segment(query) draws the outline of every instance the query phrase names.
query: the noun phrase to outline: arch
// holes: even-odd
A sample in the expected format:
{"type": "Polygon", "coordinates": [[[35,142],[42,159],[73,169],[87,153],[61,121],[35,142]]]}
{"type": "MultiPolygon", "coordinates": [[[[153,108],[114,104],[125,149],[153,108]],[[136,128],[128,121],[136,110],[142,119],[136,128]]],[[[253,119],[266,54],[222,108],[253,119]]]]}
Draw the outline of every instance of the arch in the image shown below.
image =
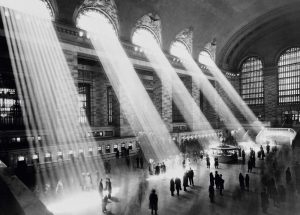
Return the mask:
{"type": "Polygon", "coordinates": [[[56,20],[55,19],[56,14],[54,9],[53,2],[49,0],[39,0],[44,3],[47,9],[52,20],[56,20]]]}
{"type": "Polygon", "coordinates": [[[132,43],[139,46],[143,46],[148,45],[148,48],[152,47],[153,44],[157,44],[160,45],[159,42],[155,36],[155,34],[147,28],[141,27],[139,28],[135,28],[137,29],[133,32],[132,39],[132,43]]]}
{"type": "Polygon", "coordinates": [[[261,58],[260,58],[256,56],[251,56],[244,59],[241,64],[240,69],[241,94],[242,97],[245,102],[249,105],[260,105],[264,103],[264,92],[263,71],[263,64],[261,58]]]}
{"type": "Polygon", "coordinates": [[[116,5],[114,1],[115,0],[85,0],[81,6],[76,10],[73,17],[75,22],[76,26],[78,26],[78,21],[82,15],[83,15],[89,12],[97,12],[100,14],[104,15],[105,19],[106,17],[112,25],[116,33],[118,34],[119,28],[118,13],[116,5]]]}
{"type": "Polygon", "coordinates": [[[279,57],[277,62],[278,72],[278,103],[281,104],[298,104],[300,101],[300,47],[291,47],[282,52],[279,57]]]}
{"type": "Polygon", "coordinates": [[[185,56],[186,54],[190,55],[191,53],[190,54],[190,49],[188,47],[183,41],[179,40],[176,40],[172,42],[170,46],[170,54],[180,58],[181,56],[185,56]]]}
{"type": "Polygon", "coordinates": [[[188,52],[192,55],[193,51],[193,28],[191,27],[187,28],[186,28],[181,31],[176,35],[175,40],[171,43],[170,50],[173,43],[177,41],[182,43],[187,48],[188,52]]]}
{"type": "Polygon", "coordinates": [[[157,14],[155,15],[151,13],[149,13],[143,16],[139,19],[138,20],[132,32],[131,37],[132,39],[136,33],[139,29],[143,29],[148,31],[152,34],[159,45],[162,46],[161,31],[161,22],[159,17],[157,14]]]}

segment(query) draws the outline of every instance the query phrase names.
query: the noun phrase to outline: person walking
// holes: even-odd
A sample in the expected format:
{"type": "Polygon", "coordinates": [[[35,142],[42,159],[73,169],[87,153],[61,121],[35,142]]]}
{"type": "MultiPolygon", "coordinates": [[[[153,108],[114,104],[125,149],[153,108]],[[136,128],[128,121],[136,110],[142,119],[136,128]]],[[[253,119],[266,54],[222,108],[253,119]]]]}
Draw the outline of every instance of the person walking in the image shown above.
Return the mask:
{"type": "Polygon", "coordinates": [[[245,178],[245,182],[246,190],[249,191],[249,185],[250,179],[248,174],[246,174],[245,178]]]}
{"type": "Polygon", "coordinates": [[[267,154],[269,154],[270,150],[270,145],[268,143],[266,147],[267,154]]]}
{"type": "Polygon", "coordinates": [[[224,184],[225,181],[224,180],[222,177],[222,174],[220,174],[219,177],[218,181],[219,179],[219,191],[221,196],[223,196],[224,184]]]}
{"type": "Polygon", "coordinates": [[[183,183],[184,191],[187,191],[186,187],[188,187],[188,178],[187,173],[186,171],[183,177],[183,183]]]}
{"type": "Polygon", "coordinates": [[[154,210],[155,214],[156,215],[157,215],[158,205],[158,197],[156,193],[155,189],[153,189],[149,197],[149,209],[151,209],[151,213],[152,215],[154,210]]]}
{"type": "Polygon", "coordinates": [[[218,169],[219,165],[218,157],[215,157],[214,161],[215,167],[215,169],[218,169]]]}
{"type": "Polygon", "coordinates": [[[214,179],[215,181],[212,171],[210,174],[210,185],[214,187],[214,179]]]}
{"type": "Polygon", "coordinates": [[[239,175],[239,182],[241,190],[244,190],[245,188],[244,177],[241,172],[239,175]]]}
{"type": "Polygon", "coordinates": [[[252,170],[252,166],[251,157],[248,162],[248,174],[250,172],[251,174],[252,170]]]}
{"type": "Polygon", "coordinates": [[[103,198],[103,191],[104,187],[103,189],[102,177],[99,182],[98,190],[101,198],[103,198]]]}
{"type": "Polygon", "coordinates": [[[215,181],[216,189],[219,189],[220,183],[218,182],[220,182],[219,178],[220,180],[219,176],[218,171],[215,171],[215,181]]]}
{"type": "Polygon", "coordinates": [[[208,155],[207,156],[206,158],[207,168],[210,168],[210,159],[208,155]]]}
{"type": "Polygon", "coordinates": [[[286,170],[286,183],[289,185],[290,184],[292,180],[292,177],[289,166],[286,170]]]}
{"type": "Polygon", "coordinates": [[[175,183],[173,177],[170,181],[170,186],[171,196],[174,196],[175,187],[175,183]]]}
{"type": "Polygon", "coordinates": [[[189,175],[189,181],[190,185],[194,186],[194,180],[193,182],[194,175],[194,171],[190,168],[188,175],[189,175]]]}
{"type": "Polygon", "coordinates": [[[175,181],[175,187],[177,192],[177,196],[179,196],[179,192],[182,188],[181,187],[181,182],[180,178],[176,178],[175,181]]]}
{"type": "Polygon", "coordinates": [[[242,163],[245,164],[246,159],[245,156],[246,158],[245,152],[246,151],[242,150],[242,163]]]}
{"type": "Polygon", "coordinates": [[[211,184],[209,187],[209,194],[210,202],[213,203],[214,201],[214,188],[211,184]]]}
{"type": "Polygon", "coordinates": [[[106,181],[106,189],[108,192],[108,199],[111,199],[112,187],[111,183],[110,178],[107,178],[106,181]]]}

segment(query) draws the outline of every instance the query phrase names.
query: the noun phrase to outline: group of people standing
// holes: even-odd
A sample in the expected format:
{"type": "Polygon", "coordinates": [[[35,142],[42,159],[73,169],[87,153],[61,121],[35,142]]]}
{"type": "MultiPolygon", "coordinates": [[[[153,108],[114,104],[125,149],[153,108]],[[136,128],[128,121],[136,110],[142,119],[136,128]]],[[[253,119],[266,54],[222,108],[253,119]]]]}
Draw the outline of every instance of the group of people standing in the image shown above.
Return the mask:
{"type": "MultiPolygon", "coordinates": [[[[219,162],[218,157],[215,157],[214,160],[214,165],[217,170],[219,167],[219,162]]],[[[206,160],[207,168],[210,168],[210,159],[209,155],[206,155],[206,160]]]]}
{"type": "Polygon", "coordinates": [[[218,171],[215,171],[215,177],[212,172],[211,172],[209,176],[210,178],[209,193],[209,197],[211,202],[214,202],[215,195],[215,191],[214,187],[219,190],[219,193],[222,197],[223,195],[224,185],[225,181],[222,177],[222,174],[218,174],[218,171]]]}
{"type": "MultiPolygon", "coordinates": [[[[183,180],[183,185],[184,191],[188,191],[187,190],[186,188],[190,186],[194,186],[194,179],[193,181],[194,176],[194,172],[190,167],[190,170],[189,170],[184,173],[183,180]]],[[[172,177],[170,181],[170,186],[171,196],[174,196],[175,189],[177,192],[177,196],[179,196],[179,193],[181,189],[182,191],[181,183],[181,179],[177,177],[175,180],[172,177]]]]}
{"type": "Polygon", "coordinates": [[[239,182],[240,188],[243,192],[245,190],[249,191],[250,187],[250,178],[248,173],[247,175],[246,173],[245,178],[241,172],[239,175],[239,182]]]}

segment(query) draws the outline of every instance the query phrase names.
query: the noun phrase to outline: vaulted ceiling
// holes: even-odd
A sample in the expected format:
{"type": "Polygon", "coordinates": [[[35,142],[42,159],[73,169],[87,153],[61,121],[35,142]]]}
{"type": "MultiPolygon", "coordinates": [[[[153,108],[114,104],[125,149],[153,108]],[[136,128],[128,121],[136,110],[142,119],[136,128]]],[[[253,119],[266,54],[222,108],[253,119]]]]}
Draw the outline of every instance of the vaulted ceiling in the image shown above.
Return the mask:
{"type": "MultiPolygon", "coordinates": [[[[131,41],[131,34],[137,20],[144,15],[150,12],[157,14],[160,18],[162,23],[162,41],[164,50],[168,50],[172,41],[179,32],[185,28],[192,26],[194,30],[193,51],[195,59],[206,43],[210,42],[214,36],[217,40],[217,56],[220,64],[229,63],[230,65],[230,60],[224,59],[242,52],[235,52],[235,49],[245,40],[241,36],[246,37],[254,32],[259,33],[259,27],[270,23],[278,14],[286,19],[280,24],[285,27],[287,23],[291,23],[293,20],[287,18],[290,9],[300,8],[300,0],[115,0],[117,7],[120,26],[120,30],[119,34],[122,40],[131,41]],[[267,24],[264,20],[268,20],[267,24]]],[[[56,10],[56,21],[66,24],[74,26],[74,13],[84,1],[82,0],[51,0],[56,10]]]]}

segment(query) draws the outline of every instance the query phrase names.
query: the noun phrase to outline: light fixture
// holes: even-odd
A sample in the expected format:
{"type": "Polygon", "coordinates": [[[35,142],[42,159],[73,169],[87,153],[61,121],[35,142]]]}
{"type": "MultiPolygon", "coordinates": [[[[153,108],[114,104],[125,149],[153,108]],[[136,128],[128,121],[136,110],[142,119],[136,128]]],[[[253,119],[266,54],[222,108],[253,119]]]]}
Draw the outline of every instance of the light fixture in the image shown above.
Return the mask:
{"type": "Polygon", "coordinates": [[[79,31],[79,36],[82,37],[83,37],[84,33],[83,31],[79,31]]]}

